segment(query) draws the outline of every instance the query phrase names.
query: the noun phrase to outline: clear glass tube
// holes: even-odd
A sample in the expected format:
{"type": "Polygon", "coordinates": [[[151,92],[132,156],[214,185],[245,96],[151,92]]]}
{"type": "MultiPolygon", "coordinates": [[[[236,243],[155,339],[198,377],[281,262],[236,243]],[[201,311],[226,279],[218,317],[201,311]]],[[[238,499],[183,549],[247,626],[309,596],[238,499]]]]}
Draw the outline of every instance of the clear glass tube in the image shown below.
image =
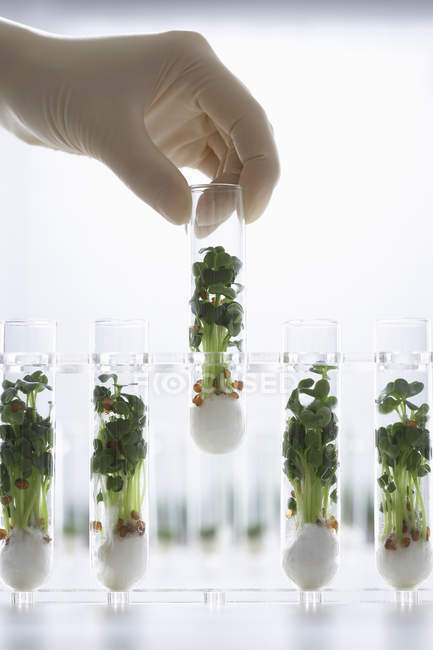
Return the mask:
{"type": "Polygon", "coordinates": [[[431,406],[430,357],[430,322],[423,319],[379,320],[376,325],[376,421],[375,444],[376,459],[375,504],[375,539],[377,568],[382,577],[399,592],[413,589],[427,579],[431,572],[433,559],[430,540],[431,440],[429,429],[429,411],[431,406]]]}
{"type": "Polygon", "coordinates": [[[53,555],[54,475],[55,424],[54,413],[54,366],[56,339],[56,323],[51,321],[6,321],[5,328],[3,366],[4,372],[0,410],[2,443],[0,457],[1,518],[0,525],[1,546],[0,553],[0,576],[7,585],[16,591],[30,592],[39,587],[45,582],[51,570],[53,555]]]}
{"type": "Polygon", "coordinates": [[[148,474],[147,469],[148,411],[147,322],[140,320],[113,321],[95,321],[93,331],[93,362],[90,501],[90,547],[92,568],[99,582],[110,591],[126,592],[142,578],[146,571],[148,554],[148,474]]]}
{"type": "Polygon", "coordinates": [[[150,491],[158,497],[151,502],[150,516],[153,523],[150,531],[151,539],[158,551],[165,553],[176,552],[178,545],[186,543],[187,531],[186,502],[187,498],[187,478],[189,471],[186,471],[189,446],[185,445],[184,435],[187,431],[187,413],[185,406],[189,390],[189,372],[185,366],[183,355],[170,355],[170,359],[159,362],[160,357],[153,359],[153,369],[151,377],[152,395],[152,468],[150,491]],[[175,428],[179,435],[172,435],[175,428]],[[170,404],[169,413],[167,408],[170,404]]]}
{"type": "Polygon", "coordinates": [[[199,448],[211,454],[227,453],[237,448],[245,433],[245,405],[243,396],[245,365],[245,326],[243,272],[244,268],[244,221],[242,207],[242,191],[240,186],[227,184],[192,185],[192,216],[189,228],[191,260],[191,325],[189,333],[189,340],[192,357],[192,404],[190,410],[190,433],[199,448]]]}
{"type": "Polygon", "coordinates": [[[303,591],[316,591],[328,584],[336,573],[339,562],[339,534],[340,512],[339,467],[339,433],[338,406],[340,394],[340,332],[338,323],[330,320],[314,320],[310,321],[288,321],[283,327],[284,384],[287,388],[287,397],[285,405],[282,457],[281,508],[281,540],[283,569],[289,578],[303,591]]]}

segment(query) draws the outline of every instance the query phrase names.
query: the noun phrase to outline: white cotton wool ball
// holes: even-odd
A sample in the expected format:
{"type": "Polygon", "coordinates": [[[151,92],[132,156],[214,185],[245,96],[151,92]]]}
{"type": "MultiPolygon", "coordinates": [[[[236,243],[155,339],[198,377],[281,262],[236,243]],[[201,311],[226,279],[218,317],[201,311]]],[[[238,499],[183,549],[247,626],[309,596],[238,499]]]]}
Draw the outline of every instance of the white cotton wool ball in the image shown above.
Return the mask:
{"type": "Polygon", "coordinates": [[[397,545],[395,549],[386,549],[383,542],[377,549],[376,558],[378,570],[383,578],[396,589],[411,589],[417,586],[428,578],[432,570],[433,563],[431,543],[423,540],[419,540],[415,542],[411,541],[408,547],[397,545]]]}
{"type": "Polygon", "coordinates": [[[128,535],[122,538],[118,535],[113,535],[107,538],[97,549],[95,563],[95,571],[97,579],[108,589],[112,591],[127,591],[142,578],[145,573],[147,565],[147,552],[148,548],[147,539],[147,535],[140,536],[135,534],[133,535],[128,535]]]}
{"type": "Polygon", "coordinates": [[[337,571],[339,550],[336,533],[323,525],[307,523],[298,531],[294,540],[283,552],[283,567],[286,574],[300,589],[309,590],[319,589],[329,583],[337,571]]]}
{"type": "Polygon", "coordinates": [[[193,405],[190,410],[190,434],[197,445],[201,450],[211,454],[222,454],[230,452],[238,447],[244,435],[245,425],[241,401],[222,394],[207,397],[200,406],[193,405]]]}
{"type": "Polygon", "coordinates": [[[0,553],[0,576],[6,584],[14,589],[24,591],[31,591],[41,586],[49,575],[52,562],[52,541],[47,541],[44,533],[40,529],[29,528],[13,530],[8,539],[8,543],[4,545],[0,553]]]}

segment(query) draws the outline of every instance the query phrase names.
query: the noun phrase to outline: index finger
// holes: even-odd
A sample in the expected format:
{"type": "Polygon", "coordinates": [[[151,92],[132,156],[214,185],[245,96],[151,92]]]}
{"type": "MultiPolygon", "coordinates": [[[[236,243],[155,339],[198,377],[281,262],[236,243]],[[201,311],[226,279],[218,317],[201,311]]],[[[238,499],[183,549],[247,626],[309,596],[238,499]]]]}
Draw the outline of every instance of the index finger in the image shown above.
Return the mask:
{"type": "Polygon", "coordinates": [[[209,73],[208,81],[198,95],[198,101],[201,108],[213,121],[217,127],[224,130],[230,137],[243,167],[238,181],[244,190],[245,221],[250,222],[258,218],[266,207],[279,177],[280,170],[277,150],[271,126],[263,109],[239,80],[218,61],[209,73]]]}

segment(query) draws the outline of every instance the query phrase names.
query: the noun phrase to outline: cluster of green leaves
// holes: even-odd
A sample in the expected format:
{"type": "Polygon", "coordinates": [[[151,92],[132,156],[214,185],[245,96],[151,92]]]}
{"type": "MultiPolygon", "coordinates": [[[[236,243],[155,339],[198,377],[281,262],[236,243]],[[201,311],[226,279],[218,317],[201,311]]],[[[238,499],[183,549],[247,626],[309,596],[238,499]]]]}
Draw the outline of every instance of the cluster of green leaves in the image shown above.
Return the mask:
{"type": "Polygon", "coordinates": [[[235,346],[241,349],[241,340],[234,340],[241,332],[243,325],[243,308],[235,299],[244,287],[235,281],[242,266],[241,262],[238,258],[227,253],[222,246],[202,248],[199,253],[204,255],[203,261],[195,262],[192,268],[195,284],[195,290],[190,302],[192,312],[196,318],[194,324],[190,329],[190,345],[193,351],[199,351],[201,345],[204,352],[225,352],[229,346],[235,346]]]}
{"type": "Polygon", "coordinates": [[[94,408],[98,416],[98,433],[93,442],[94,449],[91,464],[92,473],[105,478],[101,485],[101,489],[97,496],[97,502],[103,501],[110,505],[117,504],[122,510],[125,520],[129,518],[132,510],[139,511],[142,499],[139,486],[141,466],[147,454],[147,444],[144,439],[143,432],[146,421],[146,410],[144,402],[139,396],[123,391],[126,386],[119,385],[117,374],[101,374],[97,379],[103,384],[112,379],[113,384],[112,389],[103,385],[96,385],[93,394],[94,408]]]}
{"type": "Polygon", "coordinates": [[[328,373],[336,367],[316,363],[309,371],[322,377],[316,381],[312,378],[302,379],[290,395],[287,406],[293,415],[288,418],[284,435],[282,452],[284,459],[283,470],[294,489],[288,503],[288,508],[297,515],[299,523],[314,523],[319,519],[326,518],[329,502],[337,502],[336,475],[338,465],[336,441],[338,430],[337,417],[335,411],[338,399],[330,394],[330,385],[328,373]],[[311,398],[307,405],[302,404],[300,397],[304,395],[311,398]]]}
{"type": "Polygon", "coordinates": [[[53,457],[51,452],[53,444],[53,427],[50,416],[42,417],[36,409],[37,396],[45,390],[51,391],[47,376],[40,371],[35,372],[15,381],[4,380],[2,385],[3,389],[0,399],[0,416],[3,423],[0,427],[0,437],[2,441],[0,452],[0,491],[4,502],[10,501],[3,506],[4,518],[8,526],[12,523],[14,527],[24,528],[30,525],[40,526],[43,520],[42,528],[46,528],[48,520],[47,495],[53,473],[53,457]],[[22,486],[17,488],[16,481],[22,486]]]}
{"type": "Polygon", "coordinates": [[[159,526],[157,532],[157,536],[159,541],[162,542],[170,542],[175,541],[177,536],[175,531],[172,530],[168,527],[159,526]]]}
{"type": "Polygon", "coordinates": [[[204,526],[200,529],[199,534],[200,538],[204,541],[211,541],[215,539],[217,535],[217,530],[216,526],[208,525],[210,526],[204,526]]]}
{"type": "Polygon", "coordinates": [[[247,528],[247,535],[248,539],[254,540],[255,539],[259,539],[265,532],[266,528],[264,524],[259,522],[252,524],[247,528]]]}
{"type": "Polygon", "coordinates": [[[424,383],[416,381],[410,383],[400,378],[388,383],[376,401],[379,412],[384,415],[395,414],[398,420],[388,425],[380,427],[376,432],[376,445],[382,473],[378,480],[382,498],[381,509],[385,514],[384,535],[396,534],[397,540],[401,541],[405,526],[414,529],[420,528],[423,535],[426,531],[425,511],[420,483],[420,479],[431,471],[428,462],[431,457],[430,437],[427,425],[429,406],[425,402],[418,406],[411,400],[423,391],[424,383]]]}

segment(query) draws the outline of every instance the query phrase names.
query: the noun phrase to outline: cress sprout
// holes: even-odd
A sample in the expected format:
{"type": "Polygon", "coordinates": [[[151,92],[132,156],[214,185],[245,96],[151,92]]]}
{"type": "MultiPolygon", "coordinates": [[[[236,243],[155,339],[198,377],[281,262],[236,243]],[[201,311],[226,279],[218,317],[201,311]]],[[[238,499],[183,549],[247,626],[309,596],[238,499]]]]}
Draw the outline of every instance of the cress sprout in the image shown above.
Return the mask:
{"type": "Polygon", "coordinates": [[[417,381],[410,383],[404,379],[400,378],[388,383],[376,401],[380,414],[394,414],[396,421],[386,426],[379,427],[376,432],[376,445],[381,472],[378,482],[381,500],[380,510],[383,514],[384,523],[383,536],[385,540],[384,546],[388,550],[396,550],[398,544],[407,548],[412,541],[429,540],[430,529],[427,524],[426,513],[421,487],[421,479],[430,472],[429,462],[431,455],[429,431],[426,427],[429,408],[427,403],[417,404],[412,399],[423,391],[424,383],[417,381]]]}
{"type": "MultiPolygon", "coordinates": [[[[95,385],[93,396],[94,407],[99,423],[97,435],[93,441],[93,453],[91,463],[91,473],[96,478],[99,490],[96,496],[97,503],[103,502],[106,508],[116,509],[116,518],[113,531],[108,531],[109,535],[114,534],[124,537],[129,534],[137,533],[142,536],[145,531],[145,522],[141,520],[141,507],[144,500],[144,486],[142,482],[142,468],[147,452],[147,445],[143,436],[146,419],[146,410],[143,400],[138,396],[125,391],[126,386],[119,385],[117,374],[101,374],[97,379],[104,385],[112,380],[112,388],[102,385],[95,385]]],[[[94,521],[91,526],[96,533],[102,531],[102,522],[94,521]]]]}
{"type": "Polygon", "coordinates": [[[335,411],[338,399],[330,394],[329,371],[335,369],[335,366],[316,364],[309,370],[313,373],[320,375],[320,379],[306,378],[301,380],[291,394],[286,407],[294,414],[288,419],[284,435],[282,452],[284,459],[283,471],[289,480],[293,489],[288,501],[287,518],[294,517],[298,526],[308,523],[319,523],[325,520],[328,527],[338,531],[338,522],[329,512],[330,502],[337,502],[336,476],[338,464],[336,441],[338,430],[337,417],[335,411]],[[312,398],[306,406],[301,403],[301,395],[312,398]]]}
{"type": "Polygon", "coordinates": [[[52,540],[48,535],[49,517],[48,500],[47,496],[52,482],[53,472],[53,425],[51,419],[51,401],[49,416],[43,417],[37,410],[37,396],[44,391],[51,391],[47,376],[38,370],[15,381],[4,380],[2,384],[3,390],[1,396],[0,413],[1,417],[0,434],[2,441],[0,453],[0,478],[1,504],[5,529],[0,529],[0,538],[5,540],[8,545],[11,530],[25,530],[31,528],[39,529],[44,535],[43,540],[48,543],[52,540]]]}
{"type": "Polygon", "coordinates": [[[196,406],[200,406],[206,398],[213,394],[226,394],[237,400],[239,396],[238,392],[244,387],[242,381],[232,379],[230,371],[224,361],[224,354],[231,346],[242,350],[242,340],[238,338],[243,328],[243,308],[236,298],[243,289],[242,285],[235,281],[243,264],[238,258],[227,253],[222,245],[200,249],[199,253],[204,256],[202,261],[194,262],[192,269],[195,285],[195,289],[190,302],[192,312],[194,316],[194,323],[190,330],[190,346],[193,351],[206,353],[202,369],[203,377],[194,384],[195,397],[193,401],[196,406]]]}
{"type": "Polygon", "coordinates": [[[337,449],[338,423],[336,412],[337,399],[331,392],[330,371],[337,370],[336,366],[317,363],[308,370],[319,378],[306,377],[301,379],[289,398],[286,409],[290,411],[283,437],[283,472],[291,486],[287,489],[285,479],[282,486],[285,491],[283,506],[284,510],[282,566],[286,574],[300,589],[309,590],[320,589],[331,581],[337,570],[339,556],[337,506],[338,453],[337,449]]]}
{"type": "Polygon", "coordinates": [[[246,531],[247,537],[250,540],[254,540],[262,537],[266,529],[265,525],[262,523],[258,522],[248,526],[246,531]]]}

